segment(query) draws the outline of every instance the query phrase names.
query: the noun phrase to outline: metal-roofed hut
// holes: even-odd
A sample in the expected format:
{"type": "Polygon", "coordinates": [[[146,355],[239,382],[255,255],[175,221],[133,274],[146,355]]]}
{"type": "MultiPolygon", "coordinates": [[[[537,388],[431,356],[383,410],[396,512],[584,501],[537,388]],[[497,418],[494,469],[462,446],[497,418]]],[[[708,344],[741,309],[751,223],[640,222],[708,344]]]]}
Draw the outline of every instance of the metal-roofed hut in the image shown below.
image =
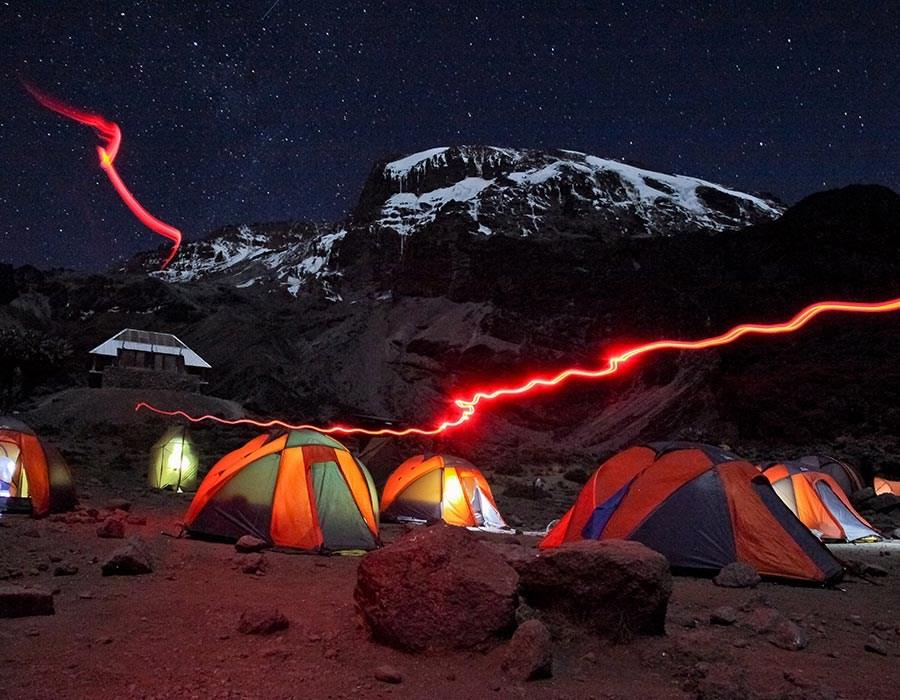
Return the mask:
{"type": "Polygon", "coordinates": [[[133,329],[124,329],[90,351],[93,359],[90,374],[90,385],[97,386],[177,388],[182,389],[198,388],[205,383],[205,374],[211,367],[203,358],[173,334],[133,329]]]}

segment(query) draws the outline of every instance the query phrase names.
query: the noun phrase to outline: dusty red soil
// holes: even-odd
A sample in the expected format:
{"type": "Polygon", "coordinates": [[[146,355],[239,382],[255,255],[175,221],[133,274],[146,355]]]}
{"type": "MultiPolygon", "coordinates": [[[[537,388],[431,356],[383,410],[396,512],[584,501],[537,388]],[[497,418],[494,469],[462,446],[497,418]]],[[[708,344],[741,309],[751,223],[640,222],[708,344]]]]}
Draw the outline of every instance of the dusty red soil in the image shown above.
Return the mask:
{"type": "MultiPolygon", "coordinates": [[[[138,577],[102,577],[99,563],[123,541],[97,538],[96,526],[6,517],[0,528],[0,575],[15,577],[3,584],[37,586],[56,591],[54,616],[0,620],[0,659],[6,671],[0,680],[0,696],[14,698],[292,698],[406,697],[669,698],[696,697],[688,679],[711,668],[745,669],[751,688],[785,697],[828,697],[799,687],[811,682],[850,698],[895,699],[900,687],[900,549],[855,545],[852,557],[867,559],[888,569],[891,574],[871,582],[849,578],[836,591],[765,583],[753,590],[721,589],[708,580],[676,577],[669,613],[668,636],[612,645],[569,630],[555,630],[553,679],[526,683],[507,680],[499,669],[502,650],[417,656],[398,652],[371,642],[357,619],[352,599],[358,558],[267,553],[264,575],[242,574],[231,545],[169,537],[188,502],[184,497],[164,494],[135,495],[132,513],[148,518],[147,525],[127,525],[127,534],[145,538],[154,556],[155,572],[138,577]],[[808,648],[786,652],[739,623],[728,627],[709,625],[709,611],[724,604],[737,608],[762,599],[796,621],[810,635],[808,648]],[[241,635],[236,628],[242,611],[273,606],[290,618],[289,629],[269,636],[241,635]],[[393,686],[374,679],[375,667],[390,663],[403,674],[403,682],[393,686]],[[886,640],[887,657],[864,650],[867,637],[876,632],[886,640]],[[79,567],[75,576],[54,576],[51,556],[79,567]]],[[[485,538],[514,557],[533,553],[535,537],[490,535],[485,538]]],[[[113,493],[97,486],[84,504],[101,507],[113,493]]],[[[384,538],[392,540],[399,531],[389,525],[384,538]]]]}

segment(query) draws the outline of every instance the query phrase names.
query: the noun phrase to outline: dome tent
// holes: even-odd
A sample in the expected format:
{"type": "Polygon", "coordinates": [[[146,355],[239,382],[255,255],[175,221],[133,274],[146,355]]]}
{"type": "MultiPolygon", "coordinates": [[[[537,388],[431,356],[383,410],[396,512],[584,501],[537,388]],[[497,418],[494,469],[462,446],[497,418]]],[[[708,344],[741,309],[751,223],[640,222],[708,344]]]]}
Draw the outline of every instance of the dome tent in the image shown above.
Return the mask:
{"type": "Polygon", "coordinates": [[[798,462],[785,462],[761,466],[764,476],[769,480],[775,491],[792,512],[820,539],[834,541],[870,541],[882,539],[881,535],[853,508],[844,491],[828,474],[813,470],[798,462]]]}
{"type": "Polygon", "coordinates": [[[489,485],[482,472],[466,460],[448,455],[417,455],[402,463],[388,478],[382,494],[382,516],[385,520],[415,522],[441,519],[449,525],[476,527],[507,528],[506,524],[498,510],[489,485]]]}
{"type": "Polygon", "coordinates": [[[839,579],[843,567],[782,502],[758,468],[717,447],[684,443],[660,443],[626,449],[603,463],[585,485],[570,511],[550,530],[539,546],[544,549],[583,539],[634,539],[663,554],[675,569],[714,573],[731,562],[742,561],[751,565],[764,576],[823,584],[839,579]]]}
{"type": "Polygon", "coordinates": [[[261,435],[221,459],[204,478],[185,517],[185,528],[188,534],[233,540],[251,534],[277,547],[312,551],[369,550],[379,546],[378,500],[372,479],[364,465],[353,457],[342,444],[323,434],[310,430],[293,430],[261,435]]]}
{"type": "Polygon", "coordinates": [[[30,427],[13,418],[0,417],[0,513],[29,513],[36,517],[42,517],[50,513],[71,509],[77,503],[72,477],[67,465],[59,452],[41,440],[30,427]]]}
{"type": "Polygon", "coordinates": [[[875,476],[873,482],[873,487],[876,495],[889,494],[900,497],[900,481],[892,481],[879,476],[875,476]]]}
{"type": "Polygon", "coordinates": [[[846,462],[827,455],[807,455],[796,461],[810,470],[826,474],[832,478],[848,497],[865,486],[862,476],[855,468],[846,462]]]}
{"type": "Polygon", "coordinates": [[[159,440],[152,446],[148,475],[148,483],[153,488],[174,490],[178,492],[192,491],[196,488],[199,463],[199,454],[187,428],[183,426],[173,426],[167,430],[159,440]]]}

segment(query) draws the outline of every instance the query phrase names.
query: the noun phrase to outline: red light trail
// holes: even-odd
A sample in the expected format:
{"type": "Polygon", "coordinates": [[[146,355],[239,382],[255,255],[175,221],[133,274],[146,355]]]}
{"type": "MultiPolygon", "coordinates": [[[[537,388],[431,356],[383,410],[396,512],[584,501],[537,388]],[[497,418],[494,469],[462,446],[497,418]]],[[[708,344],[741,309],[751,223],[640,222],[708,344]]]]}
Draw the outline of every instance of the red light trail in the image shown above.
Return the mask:
{"type": "Polygon", "coordinates": [[[211,421],[226,425],[250,425],[262,428],[310,429],[329,434],[406,437],[411,435],[433,436],[462,425],[474,416],[480,405],[507,397],[527,394],[539,388],[557,386],[573,378],[598,380],[617,374],[622,367],[635,358],[666,350],[685,351],[697,351],[730,344],[746,335],[775,335],[792,333],[802,328],[819,315],[830,312],[867,314],[884,313],[900,310],[900,298],[879,302],[868,302],[823,301],[810,305],[786,322],[770,324],[746,324],[737,326],[720,335],[695,341],[675,340],[661,340],[631,347],[608,358],[603,366],[593,370],[574,368],[566,369],[552,376],[530,378],[518,385],[477,392],[469,398],[455,399],[454,404],[458,411],[458,416],[440,422],[433,427],[411,427],[403,429],[386,428],[373,430],[337,424],[325,428],[307,424],[294,425],[281,420],[259,421],[247,418],[227,419],[211,415],[193,416],[181,410],[163,410],[144,402],[137,403],[135,410],[147,409],[160,415],[183,418],[194,423],[211,421]]]}
{"type": "Polygon", "coordinates": [[[139,221],[152,231],[172,241],[172,248],[160,267],[165,268],[178,252],[182,238],[181,231],[161,221],[148,212],[137,200],[123,182],[114,165],[122,140],[120,127],[114,122],[108,121],[101,116],[78,110],[48,95],[26,81],[22,81],[25,88],[36,101],[46,108],[65,117],[92,128],[100,139],[104,141],[103,146],[97,146],[100,167],[104,170],[119,196],[139,221]]]}

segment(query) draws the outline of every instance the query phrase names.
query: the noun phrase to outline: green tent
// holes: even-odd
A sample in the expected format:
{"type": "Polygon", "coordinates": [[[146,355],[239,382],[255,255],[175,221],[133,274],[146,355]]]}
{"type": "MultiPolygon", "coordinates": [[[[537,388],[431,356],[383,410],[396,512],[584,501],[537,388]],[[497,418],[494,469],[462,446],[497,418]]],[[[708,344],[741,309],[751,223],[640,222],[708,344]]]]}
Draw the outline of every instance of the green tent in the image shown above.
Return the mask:
{"type": "Polygon", "coordinates": [[[148,473],[148,482],[152,488],[173,490],[178,492],[195,490],[197,485],[199,458],[198,451],[185,426],[173,426],[153,445],[148,473]]]}

